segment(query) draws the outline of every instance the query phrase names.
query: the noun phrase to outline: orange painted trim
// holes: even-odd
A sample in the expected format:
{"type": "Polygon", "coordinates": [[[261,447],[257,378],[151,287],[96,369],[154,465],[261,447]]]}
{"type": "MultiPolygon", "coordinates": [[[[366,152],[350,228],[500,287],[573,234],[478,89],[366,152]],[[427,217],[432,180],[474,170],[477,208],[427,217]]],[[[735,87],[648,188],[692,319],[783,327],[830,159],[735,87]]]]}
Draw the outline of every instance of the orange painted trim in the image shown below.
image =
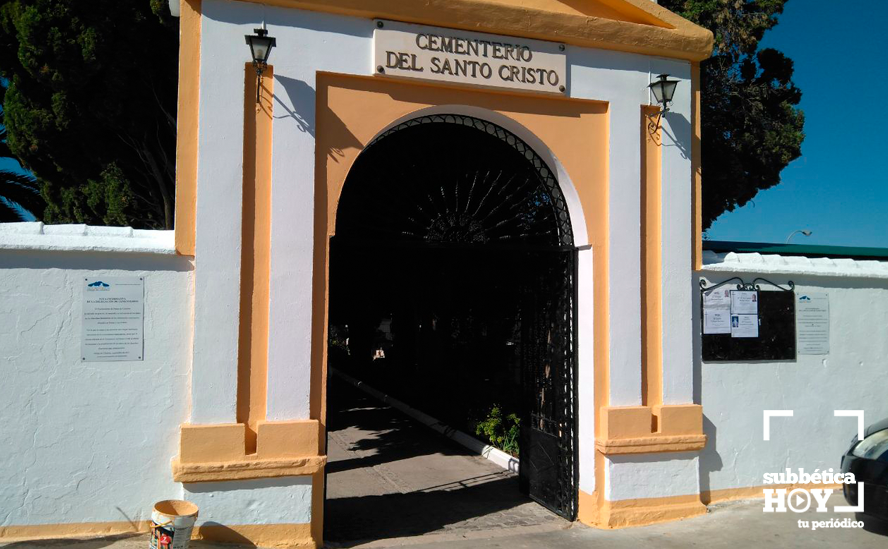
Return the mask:
{"type": "Polygon", "coordinates": [[[201,20],[201,0],[180,0],[179,84],[177,110],[176,180],[175,197],[175,247],[179,255],[195,256],[195,227],[196,211],[199,119],[201,20]]]}
{"type": "Polygon", "coordinates": [[[642,406],[627,406],[625,407],[604,407],[599,409],[598,417],[600,429],[598,440],[603,440],[644,437],[651,436],[653,432],[653,412],[650,407],[642,406]]]}
{"type": "MultiPolygon", "coordinates": [[[[596,459],[596,490],[591,494],[578,489],[578,509],[577,520],[585,525],[594,526],[600,524],[600,511],[604,501],[602,491],[603,485],[598,485],[598,465],[596,459]]],[[[596,453],[596,457],[601,454],[596,453]]]]}
{"type": "Polygon", "coordinates": [[[270,286],[272,130],[273,114],[273,67],[269,66],[263,75],[260,102],[256,102],[257,77],[252,63],[245,64],[242,245],[241,252],[241,281],[237,399],[237,421],[246,424],[246,454],[256,453],[258,423],[266,418],[270,286]]]}
{"type": "Polygon", "coordinates": [[[657,420],[658,428],[656,432],[663,435],[699,435],[703,434],[703,422],[702,405],[690,404],[688,405],[661,405],[652,407],[652,414],[659,419],[657,420]]]}
{"type": "Polygon", "coordinates": [[[319,450],[320,423],[316,420],[285,422],[258,422],[258,452],[246,454],[246,425],[242,423],[214,425],[191,425],[185,424],[181,426],[179,455],[172,463],[173,479],[178,482],[200,482],[293,476],[314,475],[323,470],[327,458],[319,450]]]}
{"type": "Polygon", "coordinates": [[[311,535],[319,547],[323,547],[323,530],[326,493],[326,478],[324,472],[321,471],[313,475],[312,479],[311,512],[312,519],[311,528],[311,535]]]}
{"type": "Polygon", "coordinates": [[[605,500],[597,494],[590,495],[580,490],[581,512],[577,519],[590,526],[603,529],[613,529],[640,526],[685,519],[705,514],[707,510],[697,494],[679,496],[612,501],[605,500]],[[601,500],[595,513],[583,513],[582,509],[586,507],[591,508],[591,504],[596,498],[601,500]],[[590,505],[582,505],[588,501],[590,505]]]}
{"type": "Polygon", "coordinates": [[[700,68],[699,63],[691,63],[691,90],[692,96],[691,115],[693,132],[692,137],[691,155],[692,177],[692,206],[693,210],[692,229],[692,252],[693,270],[698,271],[702,269],[702,171],[701,105],[700,68]]]}
{"type": "Polygon", "coordinates": [[[581,3],[552,0],[525,0],[521,2],[505,2],[501,0],[428,0],[421,2],[410,0],[379,0],[369,3],[364,0],[243,0],[250,2],[289,8],[332,13],[368,19],[377,18],[550,41],[554,40],[577,46],[607,49],[697,61],[709,58],[715,40],[711,32],[688,21],[648,0],[603,0],[581,3]]]}
{"type": "Polygon", "coordinates": [[[691,451],[701,451],[705,446],[707,438],[703,433],[702,407],[698,405],[661,405],[657,406],[605,407],[599,409],[599,434],[596,438],[596,451],[602,455],[691,451]]]}
{"type": "Polygon", "coordinates": [[[700,451],[704,448],[707,441],[707,435],[653,435],[655,436],[619,439],[596,440],[596,450],[604,455],[640,454],[675,452],[695,452],[700,451]]]}
{"type": "Polygon", "coordinates": [[[702,502],[699,495],[694,495],[626,500],[607,502],[602,513],[600,526],[611,529],[640,526],[686,519],[708,513],[706,507],[702,502]]]}
{"type": "Polygon", "coordinates": [[[320,424],[316,419],[278,422],[260,421],[257,425],[257,452],[246,454],[246,425],[242,423],[232,424],[202,425],[183,424],[180,429],[180,447],[178,457],[174,459],[172,466],[174,480],[181,482],[197,482],[262,478],[288,476],[312,475],[322,470],[326,462],[326,457],[320,449],[320,424]]]}
{"type": "Polygon", "coordinates": [[[175,458],[172,463],[173,480],[178,483],[211,482],[294,476],[302,476],[313,475],[323,470],[327,461],[327,456],[315,456],[269,459],[258,459],[254,453],[239,461],[188,463],[183,463],[175,458]]]}
{"type": "Polygon", "coordinates": [[[641,112],[641,252],[642,376],[642,405],[653,406],[662,403],[662,251],[661,181],[662,167],[662,129],[658,127],[652,131],[651,123],[655,121],[659,111],[659,107],[643,106],[641,112]]]}
{"type": "MultiPolygon", "coordinates": [[[[312,535],[312,524],[298,524],[217,525],[195,527],[191,539],[273,548],[316,548],[321,546],[312,535]]],[[[149,521],[125,522],[114,522],[75,523],[61,524],[12,526],[0,527],[0,538],[5,542],[11,542],[29,540],[44,540],[123,535],[128,534],[135,536],[147,533],[149,529],[149,521]]]]}
{"type": "Polygon", "coordinates": [[[271,422],[265,421],[258,422],[258,449],[257,454],[260,459],[264,459],[284,457],[293,457],[321,455],[320,446],[320,423],[316,420],[298,420],[294,421],[271,422]]]}
{"type": "Polygon", "coordinates": [[[804,489],[821,488],[827,489],[842,490],[843,484],[808,484],[793,484],[767,485],[714,490],[701,492],[701,499],[706,505],[730,501],[750,499],[764,499],[763,489],[783,489],[792,490],[798,488],[804,489]]]}
{"type": "Polygon", "coordinates": [[[308,523],[301,524],[265,524],[243,525],[223,525],[199,526],[194,529],[191,539],[210,541],[256,547],[299,549],[306,548],[316,549],[321,546],[311,536],[312,525],[308,523]]]}
{"type": "Polygon", "coordinates": [[[178,460],[184,463],[198,463],[228,461],[240,461],[245,459],[244,443],[245,437],[245,425],[240,423],[234,424],[223,424],[203,425],[181,424],[180,429],[180,444],[178,460]]]}
{"type": "Polygon", "coordinates": [[[33,540],[107,536],[127,534],[136,534],[148,532],[149,528],[149,521],[143,521],[131,522],[121,521],[119,522],[96,522],[57,524],[10,526],[0,527],[0,538],[5,542],[21,540],[33,540]]]}

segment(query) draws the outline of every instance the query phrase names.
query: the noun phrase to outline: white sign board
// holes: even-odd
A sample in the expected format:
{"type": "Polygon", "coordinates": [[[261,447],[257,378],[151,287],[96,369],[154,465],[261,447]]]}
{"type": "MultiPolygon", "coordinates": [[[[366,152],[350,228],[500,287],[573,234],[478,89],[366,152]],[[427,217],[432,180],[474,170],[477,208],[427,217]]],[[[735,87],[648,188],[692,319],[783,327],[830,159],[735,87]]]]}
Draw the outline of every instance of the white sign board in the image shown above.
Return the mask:
{"type": "Polygon", "coordinates": [[[809,355],[824,355],[829,353],[829,303],[828,294],[822,293],[807,294],[799,294],[797,301],[796,314],[797,336],[797,344],[798,354],[809,355]]]}
{"type": "Polygon", "coordinates": [[[563,95],[566,91],[566,57],[563,44],[519,38],[506,37],[465,31],[377,20],[374,35],[374,74],[423,80],[556,94],[563,95]]]}
{"type": "Polygon", "coordinates": [[[85,278],[83,284],[83,301],[81,351],[82,361],[87,362],[112,361],[137,361],[143,359],[144,279],[139,277],[130,278],[85,278]]]}

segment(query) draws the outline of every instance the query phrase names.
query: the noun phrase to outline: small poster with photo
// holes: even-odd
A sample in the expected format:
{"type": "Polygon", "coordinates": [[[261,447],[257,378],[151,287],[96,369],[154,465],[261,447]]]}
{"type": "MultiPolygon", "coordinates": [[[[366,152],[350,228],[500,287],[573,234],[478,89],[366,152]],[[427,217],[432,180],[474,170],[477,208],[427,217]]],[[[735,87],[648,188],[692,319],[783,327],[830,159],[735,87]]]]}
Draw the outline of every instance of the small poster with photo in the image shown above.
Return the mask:
{"type": "Polygon", "coordinates": [[[731,311],[732,315],[758,315],[758,291],[747,291],[733,290],[731,293],[731,311]]]}

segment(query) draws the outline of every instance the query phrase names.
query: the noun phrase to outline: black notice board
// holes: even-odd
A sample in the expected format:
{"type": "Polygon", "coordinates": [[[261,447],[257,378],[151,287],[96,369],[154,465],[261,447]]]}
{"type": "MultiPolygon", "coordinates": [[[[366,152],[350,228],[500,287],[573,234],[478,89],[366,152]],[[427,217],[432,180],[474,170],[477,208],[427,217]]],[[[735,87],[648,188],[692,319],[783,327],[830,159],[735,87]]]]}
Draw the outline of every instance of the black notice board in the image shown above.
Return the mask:
{"type": "MultiPolygon", "coordinates": [[[[758,291],[759,338],[732,338],[730,334],[702,334],[702,357],[704,362],[727,361],[796,360],[796,336],[795,291],[758,291]]],[[[701,333],[703,326],[702,315],[703,302],[701,294],[701,333]]]]}

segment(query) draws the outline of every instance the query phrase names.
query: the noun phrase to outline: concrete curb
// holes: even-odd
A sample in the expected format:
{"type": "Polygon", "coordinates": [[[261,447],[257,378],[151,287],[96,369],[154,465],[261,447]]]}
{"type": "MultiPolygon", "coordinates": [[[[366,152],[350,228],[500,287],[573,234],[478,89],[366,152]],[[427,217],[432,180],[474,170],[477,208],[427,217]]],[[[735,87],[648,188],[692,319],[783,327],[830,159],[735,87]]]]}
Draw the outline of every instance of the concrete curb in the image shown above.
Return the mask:
{"type": "Polygon", "coordinates": [[[330,366],[330,373],[351,384],[362,391],[398,410],[417,421],[443,435],[464,447],[503,468],[517,474],[519,470],[519,460],[504,452],[490,445],[486,444],[467,434],[453,428],[426,414],[404,403],[369,386],[363,382],[330,366]]]}

